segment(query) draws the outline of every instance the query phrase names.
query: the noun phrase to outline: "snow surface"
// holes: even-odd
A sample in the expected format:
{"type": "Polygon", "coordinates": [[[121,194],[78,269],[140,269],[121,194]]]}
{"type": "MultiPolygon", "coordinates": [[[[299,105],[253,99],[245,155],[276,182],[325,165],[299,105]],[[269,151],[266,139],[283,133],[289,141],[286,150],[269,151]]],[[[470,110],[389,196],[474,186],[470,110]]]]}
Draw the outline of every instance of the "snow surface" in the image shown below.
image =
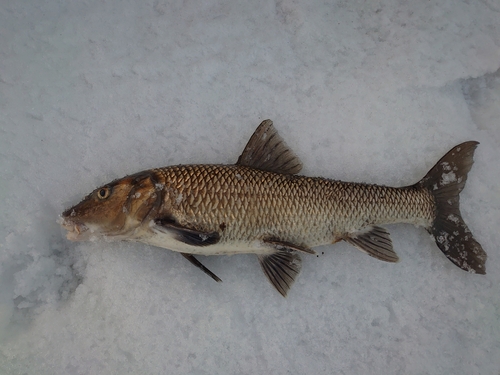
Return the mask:
{"type": "Polygon", "coordinates": [[[208,0],[82,1],[35,0],[0,2],[0,313],[0,374],[500,374],[500,261],[498,252],[500,212],[500,3],[496,0],[471,1],[317,0],[208,0]],[[148,168],[181,163],[233,163],[238,157],[256,126],[268,117],[305,164],[303,174],[392,185],[416,183],[439,158],[455,144],[473,139],[481,142],[461,202],[463,217],[489,256],[486,276],[467,274],[446,259],[424,230],[401,224],[388,227],[401,262],[390,264],[374,260],[345,243],[319,248],[319,257],[304,256],[302,273],[285,300],[268,284],[254,255],[203,258],[202,262],[225,281],[217,284],[176,253],[136,243],[69,243],[56,222],[59,214],[101,183],[148,168]]]}

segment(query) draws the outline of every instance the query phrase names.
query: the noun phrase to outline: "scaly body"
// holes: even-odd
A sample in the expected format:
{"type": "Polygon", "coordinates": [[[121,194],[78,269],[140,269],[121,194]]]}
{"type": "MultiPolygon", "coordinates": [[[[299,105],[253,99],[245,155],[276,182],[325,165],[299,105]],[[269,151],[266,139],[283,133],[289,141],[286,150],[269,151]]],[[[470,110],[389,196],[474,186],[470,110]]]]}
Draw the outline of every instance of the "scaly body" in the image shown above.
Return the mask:
{"type": "Polygon", "coordinates": [[[148,170],[116,180],[95,190],[82,201],[62,214],[61,223],[68,231],[67,239],[83,240],[101,236],[111,240],[139,241],[180,252],[187,259],[217,281],[221,280],[193,256],[245,253],[256,253],[265,275],[284,297],[301,269],[300,253],[313,253],[312,247],[344,240],[376,258],[390,262],[398,261],[388,232],[378,225],[394,223],[408,223],[424,227],[433,235],[438,246],[451,261],[464,270],[485,274],[486,255],[480,244],[476,242],[461,217],[459,209],[459,193],[463,188],[473,161],[473,154],[478,142],[466,142],[453,148],[417,184],[398,188],[338,181],[296,175],[302,168],[300,160],[286,145],[273,126],[271,120],[266,120],[257,128],[235,165],[182,165],[148,170]]]}
{"type": "Polygon", "coordinates": [[[155,234],[147,228],[138,236],[143,242],[177,251],[195,254],[212,255],[261,252],[268,253],[274,250],[267,247],[258,246],[257,239],[274,238],[308,248],[333,243],[345,238],[348,234],[368,226],[395,223],[407,223],[427,227],[434,220],[434,199],[429,191],[413,187],[397,188],[373,185],[340,182],[326,179],[274,173],[237,165],[186,165],[150,170],[151,176],[159,184],[158,195],[164,189],[166,193],[162,195],[164,201],[157,217],[172,216],[180,226],[186,226],[204,233],[219,231],[221,239],[213,246],[200,247],[169,239],[168,235],[163,236],[155,234]]]}

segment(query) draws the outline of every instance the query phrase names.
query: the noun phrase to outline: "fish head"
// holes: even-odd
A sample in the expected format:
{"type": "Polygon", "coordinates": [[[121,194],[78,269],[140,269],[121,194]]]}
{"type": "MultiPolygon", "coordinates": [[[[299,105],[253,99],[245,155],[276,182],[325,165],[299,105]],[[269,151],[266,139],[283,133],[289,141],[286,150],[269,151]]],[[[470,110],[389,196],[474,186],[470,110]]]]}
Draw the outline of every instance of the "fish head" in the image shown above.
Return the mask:
{"type": "Polygon", "coordinates": [[[161,205],[163,186],[157,182],[152,171],[145,171],[119,179],[98,188],[88,195],[79,203],[63,212],[59,221],[62,227],[68,231],[66,238],[73,241],[81,241],[101,237],[105,237],[111,240],[116,239],[126,239],[133,238],[134,231],[149,221],[148,218],[152,217],[161,205]]]}

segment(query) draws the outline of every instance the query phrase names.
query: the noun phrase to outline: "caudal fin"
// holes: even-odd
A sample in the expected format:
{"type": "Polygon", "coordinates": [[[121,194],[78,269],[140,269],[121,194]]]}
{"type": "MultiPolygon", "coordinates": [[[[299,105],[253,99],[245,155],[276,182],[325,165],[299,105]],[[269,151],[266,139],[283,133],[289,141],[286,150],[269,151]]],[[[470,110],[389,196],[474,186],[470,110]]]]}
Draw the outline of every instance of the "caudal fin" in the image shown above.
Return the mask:
{"type": "Polygon", "coordinates": [[[438,246],[450,261],[462,269],[472,273],[485,274],[485,264],[487,256],[481,246],[473,237],[469,229],[462,219],[459,207],[459,194],[463,189],[473,162],[474,151],[479,143],[474,141],[469,141],[456,146],[452,149],[442,158],[437,163],[417,185],[428,190],[433,194],[436,204],[436,213],[434,222],[427,230],[433,235],[438,246]]]}

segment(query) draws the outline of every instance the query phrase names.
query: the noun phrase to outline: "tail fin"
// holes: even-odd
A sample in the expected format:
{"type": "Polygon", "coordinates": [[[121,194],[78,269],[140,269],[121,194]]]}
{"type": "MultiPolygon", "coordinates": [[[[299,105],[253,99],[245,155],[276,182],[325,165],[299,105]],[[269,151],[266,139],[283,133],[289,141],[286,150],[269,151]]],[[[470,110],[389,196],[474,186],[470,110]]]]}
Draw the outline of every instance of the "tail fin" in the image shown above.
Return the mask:
{"type": "Polygon", "coordinates": [[[474,151],[479,143],[474,141],[469,141],[456,146],[443,157],[436,164],[420,182],[415,185],[429,190],[433,194],[436,204],[436,212],[434,222],[427,230],[433,235],[438,246],[450,261],[462,269],[472,273],[485,274],[485,264],[487,256],[479,243],[474,238],[461,216],[459,208],[459,194],[464,187],[468,173],[472,167],[474,151]]]}

